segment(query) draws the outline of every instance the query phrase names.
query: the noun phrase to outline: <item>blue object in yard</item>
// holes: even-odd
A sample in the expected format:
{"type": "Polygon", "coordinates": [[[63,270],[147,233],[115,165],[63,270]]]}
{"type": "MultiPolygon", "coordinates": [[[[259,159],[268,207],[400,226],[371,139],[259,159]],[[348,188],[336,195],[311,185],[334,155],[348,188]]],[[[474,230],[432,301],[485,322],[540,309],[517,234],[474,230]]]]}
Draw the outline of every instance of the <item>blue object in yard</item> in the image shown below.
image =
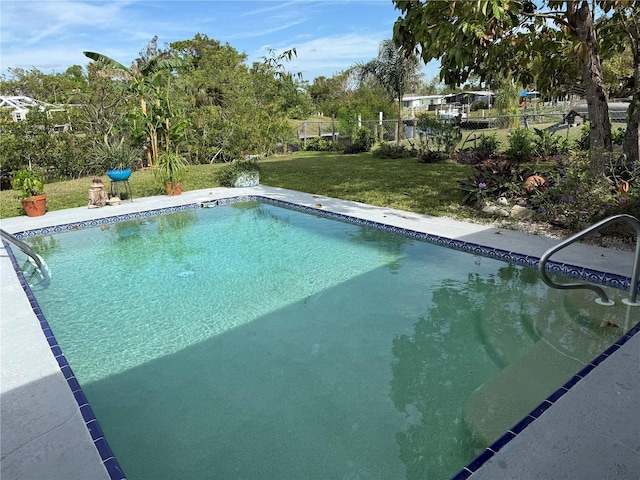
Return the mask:
{"type": "Polygon", "coordinates": [[[115,169],[113,170],[109,170],[107,173],[108,177],[113,181],[122,181],[127,180],[130,176],[132,172],[131,169],[115,169]]]}

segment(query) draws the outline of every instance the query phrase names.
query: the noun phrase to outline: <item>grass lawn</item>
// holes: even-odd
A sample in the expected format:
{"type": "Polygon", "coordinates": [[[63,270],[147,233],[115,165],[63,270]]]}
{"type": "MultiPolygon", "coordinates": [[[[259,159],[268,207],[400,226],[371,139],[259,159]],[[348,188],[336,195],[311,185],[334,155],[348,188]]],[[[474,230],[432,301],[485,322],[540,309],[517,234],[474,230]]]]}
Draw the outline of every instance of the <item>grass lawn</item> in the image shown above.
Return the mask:
{"type": "MultiPolygon", "coordinates": [[[[457,183],[471,174],[473,168],[451,162],[436,164],[420,164],[415,158],[386,160],[374,158],[370,153],[351,155],[321,152],[298,152],[288,156],[271,157],[261,160],[261,184],[270,186],[279,187],[338,198],[432,215],[444,215],[462,218],[473,216],[473,210],[461,205],[462,194],[457,183]]],[[[88,204],[88,192],[92,177],[45,184],[48,211],[84,206],[88,204]]],[[[183,184],[183,191],[220,186],[215,176],[220,164],[207,165],[192,165],[183,184]]],[[[151,171],[135,171],[129,180],[135,198],[163,194],[156,182],[151,171]]],[[[0,218],[24,215],[16,190],[0,191],[0,218]]],[[[105,175],[101,178],[108,189],[109,182],[105,175]]]]}

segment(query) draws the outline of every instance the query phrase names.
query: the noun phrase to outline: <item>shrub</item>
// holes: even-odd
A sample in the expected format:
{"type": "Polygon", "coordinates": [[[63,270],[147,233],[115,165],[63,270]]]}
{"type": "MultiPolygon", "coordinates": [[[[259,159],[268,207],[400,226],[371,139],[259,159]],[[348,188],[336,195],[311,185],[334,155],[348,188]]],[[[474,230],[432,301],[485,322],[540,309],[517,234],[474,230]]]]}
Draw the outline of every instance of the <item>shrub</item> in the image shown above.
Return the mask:
{"type": "Polygon", "coordinates": [[[511,162],[500,160],[502,161],[490,161],[476,166],[476,173],[465,180],[460,182],[460,186],[463,191],[463,202],[472,205],[483,199],[496,199],[503,196],[508,198],[520,195],[524,179],[532,173],[526,169],[522,169],[517,165],[511,162]]]}
{"type": "Polygon", "coordinates": [[[624,128],[619,127],[615,130],[612,130],[612,143],[615,145],[623,145],[624,138],[626,131],[624,128]]]}
{"type": "Polygon", "coordinates": [[[307,140],[304,150],[309,151],[339,151],[343,148],[336,142],[328,141],[321,137],[314,137],[307,140]]]}
{"type": "Polygon", "coordinates": [[[529,205],[537,211],[540,219],[574,230],[580,230],[608,216],[623,212],[632,213],[638,209],[640,182],[640,172],[636,173],[637,167],[624,165],[624,160],[619,158],[612,161],[607,168],[608,176],[594,175],[587,160],[581,159],[565,161],[559,160],[553,170],[546,175],[550,186],[545,190],[538,192],[529,199],[529,205]],[[619,188],[619,184],[626,177],[632,186],[626,193],[619,188]]]}
{"type": "Polygon", "coordinates": [[[370,130],[364,127],[359,127],[355,133],[353,141],[350,145],[345,146],[342,153],[349,154],[367,152],[370,150],[374,142],[374,137],[370,130]]]}
{"type": "Polygon", "coordinates": [[[474,111],[486,109],[488,108],[486,103],[485,102],[480,100],[476,100],[471,104],[470,109],[472,111],[474,111]]]}
{"type": "Polygon", "coordinates": [[[449,155],[453,153],[462,136],[461,131],[459,127],[444,123],[437,119],[427,114],[422,114],[417,116],[416,128],[417,126],[418,139],[423,146],[424,150],[441,151],[449,155]]]}
{"type": "MultiPolygon", "coordinates": [[[[473,147],[467,148],[460,152],[456,159],[457,163],[472,165],[478,164],[488,159],[496,153],[499,145],[499,141],[496,134],[486,134],[482,133],[473,139],[473,147]]],[[[466,144],[469,140],[467,138],[466,144]]]]}
{"type": "Polygon", "coordinates": [[[581,128],[581,134],[580,138],[575,141],[575,148],[580,151],[588,151],[590,147],[590,122],[585,122],[581,128]]]}
{"type": "Polygon", "coordinates": [[[218,170],[217,177],[221,186],[229,187],[233,187],[237,179],[244,174],[256,173],[260,173],[260,167],[258,164],[256,159],[249,158],[247,159],[239,159],[226,163],[218,170]]]}
{"type": "Polygon", "coordinates": [[[418,156],[418,163],[438,163],[443,161],[446,159],[446,155],[442,152],[436,151],[426,151],[418,156]]]}
{"type": "Polygon", "coordinates": [[[534,147],[531,136],[531,132],[529,130],[522,128],[517,128],[508,136],[509,146],[506,153],[511,160],[517,163],[522,163],[531,160],[534,154],[534,147]]]}
{"type": "Polygon", "coordinates": [[[536,156],[546,157],[558,155],[564,155],[569,153],[569,149],[568,142],[564,139],[548,130],[543,130],[534,128],[534,135],[533,142],[536,156]]]}
{"type": "Polygon", "coordinates": [[[408,158],[414,156],[411,151],[404,146],[403,145],[399,145],[387,143],[382,143],[372,152],[373,156],[377,158],[389,159],[404,158],[408,158]]]}

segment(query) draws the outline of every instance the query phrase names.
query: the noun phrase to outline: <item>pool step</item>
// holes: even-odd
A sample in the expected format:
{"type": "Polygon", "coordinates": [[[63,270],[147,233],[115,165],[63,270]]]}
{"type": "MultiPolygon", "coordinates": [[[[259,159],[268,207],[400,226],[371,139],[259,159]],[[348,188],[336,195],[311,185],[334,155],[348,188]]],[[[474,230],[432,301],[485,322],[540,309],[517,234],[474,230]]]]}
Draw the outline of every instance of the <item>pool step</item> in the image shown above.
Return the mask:
{"type": "Polygon", "coordinates": [[[584,363],[566,355],[543,339],[536,343],[530,353],[506,367],[499,376],[484,384],[471,395],[464,412],[464,420],[474,444],[484,448],[492,443],[513,426],[583,367],[584,363]]]}
{"type": "Polygon", "coordinates": [[[486,312],[478,327],[485,339],[485,348],[492,357],[507,364],[496,363],[502,370],[497,377],[485,383],[472,394],[464,412],[464,420],[476,445],[483,448],[489,445],[536,407],[624,333],[626,329],[624,311],[601,306],[592,301],[592,293],[581,291],[563,292],[553,291],[549,295],[560,296],[560,300],[541,304],[535,315],[522,315],[519,322],[507,322],[506,326],[500,324],[500,319],[493,318],[493,314],[486,312]]]}

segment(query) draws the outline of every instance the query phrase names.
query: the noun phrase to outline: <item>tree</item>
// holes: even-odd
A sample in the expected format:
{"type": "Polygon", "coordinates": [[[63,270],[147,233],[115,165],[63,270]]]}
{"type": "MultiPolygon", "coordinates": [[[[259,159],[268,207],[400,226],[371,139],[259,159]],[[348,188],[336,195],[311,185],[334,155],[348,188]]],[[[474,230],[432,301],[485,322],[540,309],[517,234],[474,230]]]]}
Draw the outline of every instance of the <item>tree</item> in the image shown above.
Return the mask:
{"type": "MultiPolygon", "coordinates": [[[[420,53],[425,62],[435,59],[441,60],[441,77],[449,84],[461,84],[472,72],[483,78],[496,71],[510,74],[523,85],[531,84],[534,77],[533,60],[546,58],[552,55],[567,57],[574,54],[577,58],[587,101],[591,126],[590,149],[592,169],[604,174],[605,164],[605,152],[611,148],[611,126],[608,113],[607,97],[600,64],[598,39],[590,4],[585,0],[547,0],[536,2],[532,0],[485,0],[470,2],[450,1],[444,9],[443,2],[392,0],[403,15],[394,25],[394,40],[408,51],[420,53]]],[[[605,11],[622,9],[628,1],[611,2],[607,0],[593,0],[605,11]]]]}
{"type": "Polygon", "coordinates": [[[261,151],[268,153],[273,150],[276,144],[282,141],[292,132],[287,120],[287,114],[292,105],[287,95],[295,86],[295,80],[302,81],[302,73],[290,73],[286,68],[285,64],[293,59],[297,55],[297,51],[293,48],[278,54],[270,48],[268,57],[262,57],[260,62],[254,62],[250,70],[253,84],[256,104],[255,106],[260,114],[262,129],[261,136],[262,144],[261,151]]]}
{"type": "Polygon", "coordinates": [[[450,93],[448,89],[442,84],[438,76],[434,76],[428,81],[423,83],[418,91],[422,95],[434,95],[442,93],[450,93]]]}
{"type": "Polygon", "coordinates": [[[64,73],[46,74],[35,68],[28,70],[20,68],[7,68],[11,78],[3,78],[0,82],[0,88],[2,95],[27,96],[45,102],[53,104],[58,104],[69,103],[71,96],[78,90],[86,86],[87,79],[84,74],[82,69],[79,65],[75,65],[68,68],[64,73]]]}
{"type": "Polygon", "coordinates": [[[632,97],[627,114],[627,127],[623,143],[623,149],[627,157],[627,162],[637,164],[640,160],[640,2],[625,1],[616,3],[619,8],[615,9],[612,15],[603,20],[601,26],[603,33],[603,46],[605,50],[623,53],[627,48],[631,50],[632,60],[632,74],[621,87],[632,97]]]}
{"type": "Polygon", "coordinates": [[[402,96],[409,91],[417,91],[421,78],[418,59],[411,51],[404,51],[396,46],[392,40],[384,40],[380,45],[377,58],[357,67],[361,82],[371,77],[380,85],[391,101],[397,102],[397,127],[396,136],[397,144],[400,145],[400,129],[402,121],[402,96]]]}
{"type": "Polygon", "coordinates": [[[101,64],[110,71],[106,74],[125,81],[128,89],[140,103],[128,116],[132,133],[135,138],[146,139],[150,142],[149,156],[148,160],[151,165],[156,162],[161,148],[168,152],[172,140],[180,137],[184,129],[186,120],[180,113],[172,109],[170,99],[170,86],[172,78],[171,71],[184,66],[184,61],[177,58],[163,58],[151,55],[144,65],[140,65],[144,62],[134,62],[134,66],[128,68],[111,58],[100,53],[84,51],[85,56],[101,64]]]}
{"type": "Polygon", "coordinates": [[[173,53],[187,63],[176,82],[179,104],[189,112],[191,121],[186,131],[187,142],[192,155],[198,163],[233,160],[239,157],[243,151],[251,151],[255,149],[259,132],[258,112],[254,105],[254,95],[249,70],[245,64],[246,55],[238,52],[228,44],[223,44],[203,34],[196,34],[193,39],[173,42],[170,46],[173,53]]]}

